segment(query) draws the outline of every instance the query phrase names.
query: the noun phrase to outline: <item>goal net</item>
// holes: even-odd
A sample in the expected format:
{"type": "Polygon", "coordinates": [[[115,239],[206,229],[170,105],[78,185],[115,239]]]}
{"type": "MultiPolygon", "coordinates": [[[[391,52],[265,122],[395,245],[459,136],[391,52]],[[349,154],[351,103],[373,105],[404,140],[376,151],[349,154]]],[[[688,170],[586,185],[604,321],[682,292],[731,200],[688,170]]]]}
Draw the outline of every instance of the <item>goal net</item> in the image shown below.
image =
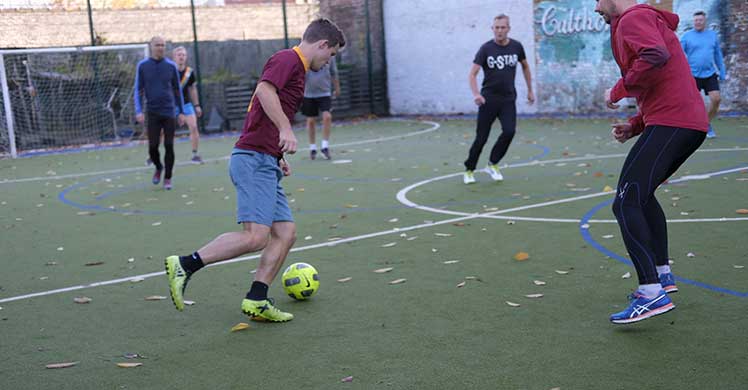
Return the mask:
{"type": "Polygon", "coordinates": [[[15,155],[34,150],[45,150],[104,143],[118,140],[120,133],[119,129],[130,127],[134,116],[132,97],[136,64],[148,55],[147,45],[120,45],[70,48],[55,48],[12,50],[0,50],[0,82],[2,89],[0,96],[0,155],[15,155]]]}

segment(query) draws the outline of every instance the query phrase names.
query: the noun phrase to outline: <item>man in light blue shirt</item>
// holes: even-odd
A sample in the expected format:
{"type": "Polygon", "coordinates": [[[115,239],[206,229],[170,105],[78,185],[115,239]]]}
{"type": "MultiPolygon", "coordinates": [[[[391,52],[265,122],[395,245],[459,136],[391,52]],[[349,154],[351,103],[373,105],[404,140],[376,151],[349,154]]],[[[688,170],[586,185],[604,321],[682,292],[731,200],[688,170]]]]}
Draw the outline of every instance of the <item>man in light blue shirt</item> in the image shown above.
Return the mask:
{"type": "MultiPolygon", "coordinates": [[[[706,15],[704,11],[697,11],[694,15],[694,29],[685,33],[681,39],[681,44],[686,55],[698,88],[711,98],[708,113],[709,122],[717,115],[721,99],[718,80],[725,81],[726,73],[718,36],[715,31],[705,29],[706,25],[706,15]]],[[[716,134],[710,124],[707,138],[715,138],[716,134]]]]}

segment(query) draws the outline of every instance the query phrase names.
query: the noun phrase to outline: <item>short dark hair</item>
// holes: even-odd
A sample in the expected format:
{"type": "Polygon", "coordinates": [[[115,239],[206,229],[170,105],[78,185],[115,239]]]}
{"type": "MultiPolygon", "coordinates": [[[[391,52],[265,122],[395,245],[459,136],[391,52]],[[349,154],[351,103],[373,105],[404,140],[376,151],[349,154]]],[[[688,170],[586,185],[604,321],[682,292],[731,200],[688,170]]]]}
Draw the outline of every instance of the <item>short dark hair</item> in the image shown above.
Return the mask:
{"type": "Polygon", "coordinates": [[[702,16],[706,17],[706,13],[704,11],[700,10],[698,11],[697,11],[692,15],[695,16],[702,16]]]}
{"type": "Polygon", "coordinates": [[[305,31],[302,37],[302,40],[308,42],[315,42],[321,40],[327,40],[330,47],[333,47],[339,45],[341,48],[345,46],[345,39],[344,35],[337,25],[330,20],[325,18],[320,18],[311,22],[305,31]]]}
{"type": "Polygon", "coordinates": [[[508,15],[502,13],[502,14],[497,15],[494,19],[494,20],[498,20],[505,19],[509,22],[510,19],[508,15]]]}

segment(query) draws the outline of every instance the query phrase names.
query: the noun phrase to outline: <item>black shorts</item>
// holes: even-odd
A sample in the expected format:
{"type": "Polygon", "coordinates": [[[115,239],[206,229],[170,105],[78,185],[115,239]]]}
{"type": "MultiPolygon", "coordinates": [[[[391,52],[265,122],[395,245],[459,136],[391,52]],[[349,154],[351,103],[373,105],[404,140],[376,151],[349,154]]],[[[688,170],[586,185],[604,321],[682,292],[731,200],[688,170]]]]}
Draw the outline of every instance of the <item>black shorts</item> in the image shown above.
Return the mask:
{"type": "Polygon", "coordinates": [[[301,110],[302,114],[308,117],[317,117],[320,112],[327,112],[331,111],[332,101],[330,95],[325,97],[311,98],[304,97],[302,104],[301,110]]]}
{"type": "Polygon", "coordinates": [[[705,95],[712,91],[720,91],[719,84],[718,76],[716,73],[711,76],[706,78],[695,78],[696,84],[697,86],[697,90],[704,90],[705,95]]]}

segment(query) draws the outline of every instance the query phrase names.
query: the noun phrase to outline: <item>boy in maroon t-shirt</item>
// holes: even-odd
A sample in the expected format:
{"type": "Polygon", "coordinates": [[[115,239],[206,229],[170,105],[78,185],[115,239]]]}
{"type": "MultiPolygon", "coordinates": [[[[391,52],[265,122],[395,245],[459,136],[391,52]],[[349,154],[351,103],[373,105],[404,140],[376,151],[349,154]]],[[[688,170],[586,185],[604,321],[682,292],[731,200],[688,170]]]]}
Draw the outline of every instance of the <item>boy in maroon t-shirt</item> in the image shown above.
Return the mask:
{"type": "Polygon", "coordinates": [[[344,36],[337,26],[327,19],[319,19],[312,22],[305,31],[299,46],[277,52],[267,62],[249,106],[242,133],[232,152],[230,163],[230,175],[237,192],[237,222],[243,224],[243,231],[224,233],[191,255],[166,257],[165,262],[172,300],[179,311],[184,309],[183,292],[192,274],[206,265],[262,250],[260,261],[251,287],[241,305],[242,311],[250,317],[261,317],[272,322],[284,322],[293,319],[293,314],[278,310],[267,296],[267,291],[295,241],[296,229],[286,197],[280,183],[281,177],[290,175],[290,167],[283,157],[284,153],[296,153],[297,141],[291,126],[291,121],[303,98],[305,75],[308,70],[320,70],[345,44],[344,36]]]}

